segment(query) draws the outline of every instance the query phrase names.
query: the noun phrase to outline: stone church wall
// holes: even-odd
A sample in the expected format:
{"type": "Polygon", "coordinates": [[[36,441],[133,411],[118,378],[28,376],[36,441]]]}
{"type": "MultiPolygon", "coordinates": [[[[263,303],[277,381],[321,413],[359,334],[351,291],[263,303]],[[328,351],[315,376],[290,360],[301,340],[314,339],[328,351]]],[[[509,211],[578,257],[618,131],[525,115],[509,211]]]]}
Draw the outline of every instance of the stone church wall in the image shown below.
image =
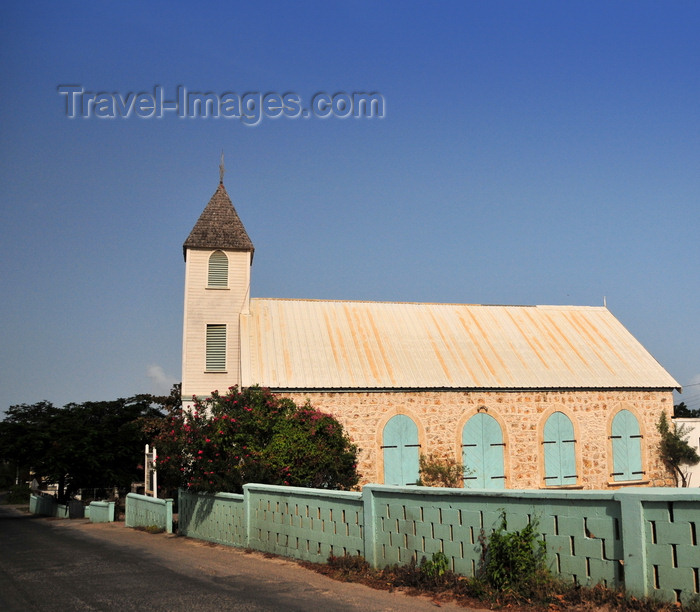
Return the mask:
{"type": "Polygon", "coordinates": [[[531,489],[544,488],[543,431],[545,421],[554,411],[561,411],[569,417],[574,425],[578,482],[575,488],[592,489],[615,489],[625,485],[613,481],[611,429],[613,416],[622,409],[630,410],[637,418],[641,432],[643,480],[628,484],[655,486],[673,486],[673,482],[659,458],[657,450],[659,436],[655,425],[662,410],[672,414],[673,400],[671,391],[600,390],[577,391],[448,391],[326,392],[282,393],[299,404],[310,401],[313,406],[338,418],[360,450],[358,468],[361,474],[361,484],[383,483],[382,431],[389,419],[399,413],[411,417],[418,427],[421,452],[439,457],[453,457],[462,462],[461,442],[462,430],[467,420],[479,411],[485,411],[499,422],[504,435],[506,489],[531,489]]]}

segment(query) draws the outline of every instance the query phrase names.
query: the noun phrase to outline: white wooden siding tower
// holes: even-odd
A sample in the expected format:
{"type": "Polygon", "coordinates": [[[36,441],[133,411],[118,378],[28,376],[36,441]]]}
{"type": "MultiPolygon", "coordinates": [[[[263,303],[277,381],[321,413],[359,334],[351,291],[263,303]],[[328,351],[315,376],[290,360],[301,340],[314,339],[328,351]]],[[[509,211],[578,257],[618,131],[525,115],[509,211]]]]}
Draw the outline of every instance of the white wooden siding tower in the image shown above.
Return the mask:
{"type": "Polygon", "coordinates": [[[192,396],[208,396],[214,389],[224,393],[229,386],[241,384],[240,348],[240,316],[249,313],[250,291],[250,273],[254,248],[223,184],[223,167],[218,187],[183,245],[185,264],[185,280],[182,367],[182,396],[185,407],[191,406],[192,396]]]}

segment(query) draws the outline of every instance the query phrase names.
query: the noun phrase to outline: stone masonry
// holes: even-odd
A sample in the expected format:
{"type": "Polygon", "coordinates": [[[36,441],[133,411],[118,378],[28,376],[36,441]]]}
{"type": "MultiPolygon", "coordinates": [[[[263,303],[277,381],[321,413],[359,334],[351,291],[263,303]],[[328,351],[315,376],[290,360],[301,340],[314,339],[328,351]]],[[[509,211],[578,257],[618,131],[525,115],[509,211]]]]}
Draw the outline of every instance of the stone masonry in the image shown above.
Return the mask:
{"type": "Polygon", "coordinates": [[[628,485],[673,486],[673,481],[660,459],[657,450],[659,438],[656,423],[662,410],[672,414],[673,400],[671,391],[600,390],[504,391],[372,391],[282,393],[302,406],[308,399],[314,407],[331,414],[341,421],[350,437],[359,447],[359,469],[362,484],[383,482],[382,431],[389,419],[398,414],[408,415],[417,424],[422,453],[462,460],[461,439],[463,428],[468,419],[479,411],[485,411],[499,422],[504,435],[506,489],[531,489],[544,488],[543,431],[545,421],[554,411],[561,411],[571,419],[575,430],[578,484],[572,488],[595,489],[616,489],[628,483],[614,482],[612,476],[612,444],[610,439],[612,419],[619,410],[627,409],[637,417],[642,435],[642,463],[645,474],[642,481],[631,481],[628,485]]]}

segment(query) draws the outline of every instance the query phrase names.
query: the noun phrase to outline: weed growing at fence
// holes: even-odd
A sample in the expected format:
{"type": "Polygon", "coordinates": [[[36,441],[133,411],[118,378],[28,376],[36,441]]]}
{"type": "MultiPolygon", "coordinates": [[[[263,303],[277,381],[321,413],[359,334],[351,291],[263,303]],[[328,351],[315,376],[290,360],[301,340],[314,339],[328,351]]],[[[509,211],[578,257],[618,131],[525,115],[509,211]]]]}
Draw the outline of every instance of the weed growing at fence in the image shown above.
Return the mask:
{"type": "Polygon", "coordinates": [[[338,557],[331,555],[328,560],[328,566],[337,570],[337,579],[350,578],[353,576],[365,574],[372,571],[369,564],[362,556],[346,556],[338,557]]]}
{"type": "MultiPolygon", "coordinates": [[[[358,582],[381,590],[405,589],[409,595],[429,595],[437,601],[453,600],[465,606],[481,607],[485,604],[491,607],[517,609],[521,611],[563,610],[590,611],[602,609],[647,612],[667,612],[680,609],[677,605],[658,601],[651,598],[639,598],[599,585],[589,588],[565,582],[551,575],[545,564],[545,546],[537,531],[538,524],[535,519],[519,531],[508,531],[506,516],[502,513],[500,525],[489,535],[481,534],[482,558],[479,570],[473,579],[451,572],[449,558],[441,552],[435,552],[429,560],[424,556],[419,564],[414,558],[406,565],[396,565],[379,570],[371,568],[363,556],[329,557],[327,564],[300,562],[303,566],[338,580],[349,582],[358,582]]],[[[700,612],[700,600],[690,602],[681,609],[692,612],[700,612]]]]}
{"type": "Polygon", "coordinates": [[[446,575],[449,570],[449,561],[445,554],[441,552],[437,552],[432,555],[431,560],[427,560],[424,556],[418,569],[427,581],[440,582],[442,578],[446,575]]]}
{"type": "Polygon", "coordinates": [[[668,612],[675,611],[700,612],[700,608],[694,601],[682,607],[650,598],[639,598],[598,585],[590,588],[577,586],[552,578],[549,583],[542,583],[542,590],[533,598],[524,598],[512,590],[496,590],[483,578],[469,578],[457,575],[447,568],[443,574],[432,572],[431,560],[424,560],[419,565],[415,560],[404,566],[394,566],[379,570],[371,569],[363,557],[330,557],[326,564],[299,562],[303,566],[339,581],[360,583],[375,589],[392,591],[399,588],[411,596],[426,595],[437,601],[453,601],[472,608],[483,608],[516,609],[520,612],[533,612],[574,610],[578,612],[609,611],[668,612]]]}
{"type": "Polygon", "coordinates": [[[147,526],[138,526],[132,527],[136,530],[143,531],[147,533],[154,534],[160,534],[165,532],[165,529],[159,526],[155,525],[151,525],[147,526]]]}
{"type": "Polygon", "coordinates": [[[485,533],[481,534],[482,549],[481,574],[484,580],[497,592],[512,592],[515,596],[526,600],[539,599],[550,589],[553,578],[546,565],[546,548],[544,540],[537,533],[538,519],[533,519],[520,531],[508,531],[506,512],[501,510],[501,523],[488,537],[488,542],[484,544],[485,533]]]}

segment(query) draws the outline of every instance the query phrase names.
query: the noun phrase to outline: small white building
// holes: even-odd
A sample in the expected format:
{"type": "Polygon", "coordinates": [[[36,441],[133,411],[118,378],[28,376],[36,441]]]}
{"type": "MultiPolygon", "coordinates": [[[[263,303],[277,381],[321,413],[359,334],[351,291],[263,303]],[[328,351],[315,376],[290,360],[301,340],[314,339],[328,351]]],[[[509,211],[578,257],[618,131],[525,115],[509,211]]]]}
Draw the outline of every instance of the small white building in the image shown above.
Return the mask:
{"type": "MultiPolygon", "coordinates": [[[[672,418],[677,428],[684,427],[688,436],[687,440],[690,446],[694,448],[700,455],[700,418],[679,418],[672,418]]],[[[700,462],[694,466],[686,466],[686,470],[688,475],[688,487],[700,487],[700,462]]]]}

